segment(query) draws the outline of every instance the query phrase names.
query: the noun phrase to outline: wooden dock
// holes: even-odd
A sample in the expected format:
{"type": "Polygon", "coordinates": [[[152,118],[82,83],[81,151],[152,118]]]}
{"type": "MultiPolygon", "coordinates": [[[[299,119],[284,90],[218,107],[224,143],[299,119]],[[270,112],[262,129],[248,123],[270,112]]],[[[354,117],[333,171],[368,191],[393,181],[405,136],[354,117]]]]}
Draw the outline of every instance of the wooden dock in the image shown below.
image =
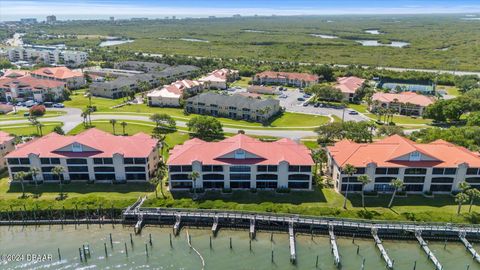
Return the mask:
{"type": "Polygon", "coordinates": [[[135,234],[140,234],[144,224],[143,214],[139,214],[137,222],[135,225],[134,230],[135,234]]]}
{"type": "Polygon", "coordinates": [[[336,239],[333,228],[333,225],[329,225],[329,231],[331,248],[334,259],[334,264],[338,267],[340,267],[341,262],[340,261],[340,257],[337,244],[336,239]]]}
{"type": "Polygon", "coordinates": [[[289,224],[289,238],[290,256],[290,261],[292,264],[296,264],[296,252],[295,241],[294,224],[292,220],[289,224]]]}
{"type": "Polygon", "coordinates": [[[386,264],[387,269],[393,269],[393,262],[390,258],[387,252],[382,243],[382,242],[377,233],[378,232],[377,228],[372,228],[372,235],[374,239],[375,243],[381,254],[386,264]]]}
{"type": "Polygon", "coordinates": [[[178,235],[180,231],[181,215],[177,214],[179,215],[175,215],[175,223],[173,227],[173,232],[176,237],[178,235]]]}
{"type": "Polygon", "coordinates": [[[416,230],[415,235],[419,243],[422,248],[434,265],[435,266],[435,270],[442,270],[443,268],[443,267],[439,261],[434,254],[433,254],[428,246],[428,244],[424,240],[421,235],[422,233],[421,231],[417,231],[416,230]]]}
{"type": "Polygon", "coordinates": [[[463,243],[466,248],[471,254],[473,259],[478,263],[480,263],[480,256],[476,251],[471,244],[466,238],[466,233],[462,231],[462,232],[459,233],[459,237],[461,242],[463,243]]]}

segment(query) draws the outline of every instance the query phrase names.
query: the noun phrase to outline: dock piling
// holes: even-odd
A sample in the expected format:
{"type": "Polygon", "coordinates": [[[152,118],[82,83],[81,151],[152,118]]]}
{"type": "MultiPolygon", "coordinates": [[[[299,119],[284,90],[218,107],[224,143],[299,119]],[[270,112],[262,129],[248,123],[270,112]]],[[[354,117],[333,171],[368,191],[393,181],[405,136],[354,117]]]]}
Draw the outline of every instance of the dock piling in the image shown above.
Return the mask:
{"type": "Polygon", "coordinates": [[[104,245],[105,258],[108,258],[107,245],[105,242],[104,245]]]}
{"type": "Polygon", "coordinates": [[[113,249],[113,242],[112,235],[110,232],[109,236],[111,248],[113,249]]]}
{"type": "Polygon", "coordinates": [[[60,248],[57,248],[58,254],[58,260],[61,261],[61,255],[60,248]]]}
{"type": "Polygon", "coordinates": [[[126,257],[128,257],[128,251],[126,242],[125,241],[124,246],[126,257]]]}
{"type": "Polygon", "coordinates": [[[79,258],[82,263],[83,261],[82,256],[82,252],[80,247],[78,248],[79,252],[79,258]]]}

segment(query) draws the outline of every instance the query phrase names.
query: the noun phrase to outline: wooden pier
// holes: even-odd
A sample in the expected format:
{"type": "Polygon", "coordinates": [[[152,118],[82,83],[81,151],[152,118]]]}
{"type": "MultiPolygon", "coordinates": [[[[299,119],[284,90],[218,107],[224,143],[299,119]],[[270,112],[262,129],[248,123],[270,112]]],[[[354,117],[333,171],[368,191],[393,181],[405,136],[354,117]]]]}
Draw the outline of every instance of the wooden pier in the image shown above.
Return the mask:
{"type": "Polygon", "coordinates": [[[341,262],[340,261],[340,257],[337,244],[336,239],[334,232],[333,225],[330,224],[329,227],[329,231],[331,248],[334,259],[334,264],[338,267],[340,267],[341,262]]]}
{"type": "Polygon", "coordinates": [[[372,235],[374,239],[375,243],[381,254],[386,264],[387,269],[393,269],[393,263],[388,254],[382,243],[382,242],[377,233],[378,232],[377,228],[372,228],[372,235]]]}
{"type": "Polygon", "coordinates": [[[466,248],[471,254],[474,260],[478,263],[480,263],[480,256],[473,247],[470,243],[466,238],[466,233],[463,231],[462,230],[459,234],[460,241],[463,243],[466,248]]]}
{"type": "Polygon", "coordinates": [[[289,224],[289,238],[290,256],[290,261],[292,264],[296,264],[296,252],[295,241],[294,224],[292,220],[289,224]]]}
{"type": "Polygon", "coordinates": [[[255,226],[255,217],[251,217],[250,220],[249,235],[251,240],[255,239],[256,235],[255,226]]]}
{"type": "Polygon", "coordinates": [[[178,235],[180,231],[181,216],[182,215],[178,214],[176,215],[175,216],[175,223],[173,227],[173,232],[176,237],[178,235]]]}
{"type": "Polygon", "coordinates": [[[434,265],[435,266],[435,270],[442,270],[443,268],[443,267],[439,261],[434,254],[433,254],[428,246],[428,244],[424,240],[421,235],[422,233],[422,231],[418,230],[416,232],[415,230],[415,235],[419,243],[422,248],[434,265]]]}
{"type": "Polygon", "coordinates": [[[134,230],[135,234],[140,234],[144,224],[143,214],[139,214],[137,222],[135,225],[134,230]]]}

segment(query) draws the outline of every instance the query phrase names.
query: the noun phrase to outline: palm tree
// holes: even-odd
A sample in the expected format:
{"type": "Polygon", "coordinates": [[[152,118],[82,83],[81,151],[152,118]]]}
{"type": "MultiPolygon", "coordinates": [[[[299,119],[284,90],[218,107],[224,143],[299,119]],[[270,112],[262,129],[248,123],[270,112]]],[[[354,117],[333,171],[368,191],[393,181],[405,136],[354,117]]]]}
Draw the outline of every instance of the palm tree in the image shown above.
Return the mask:
{"type": "Polygon", "coordinates": [[[389,203],[388,208],[391,208],[395,197],[398,190],[403,187],[404,183],[402,180],[397,178],[397,179],[392,180],[390,184],[394,189],[394,191],[392,195],[391,199],[389,203]]]}
{"type": "Polygon", "coordinates": [[[469,196],[470,202],[469,209],[469,213],[471,213],[472,207],[475,199],[480,198],[480,191],[476,188],[471,188],[465,191],[465,193],[469,196]]]}
{"type": "Polygon", "coordinates": [[[192,180],[193,182],[193,191],[194,193],[193,198],[195,201],[196,197],[196,181],[199,177],[200,176],[198,172],[196,171],[191,171],[193,172],[189,173],[188,178],[192,180]]]}
{"type": "Polygon", "coordinates": [[[88,122],[91,127],[91,118],[92,108],[87,106],[83,111],[84,116],[82,115],[87,121],[87,116],[88,118],[88,122]]]}
{"type": "Polygon", "coordinates": [[[458,204],[457,214],[459,215],[461,211],[462,204],[468,202],[469,198],[469,196],[463,192],[459,192],[455,197],[455,200],[458,204]]]}
{"type": "Polygon", "coordinates": [[[33,179],[36,187],[38,186],[37,179],[38,174],[40,173],[40,169],[36,167],[31,167],[29,172],[33,179]]]}
{"type": "Polygon", "coordinates": [[[59,179],[60,193],[60,200],[62,200],[64,196],[63,191],[63,179],[64,167],[57,165],[50,171],[59,179]]]}
{"type": "Polygon", "coordinates": [[[13,180],[16,181],[20,182],[22,190],[22,198],[25,198],[25,191],[24,184],[24,180],[28,175],[28,173],[21,171],[16,173],[13,176],[13,180]]]}
{"type": "Polygon", "coordinates": [[[358,181],[362,183],[362,207],[365,208],[364,191],[364,186],[371,182],[371,180],[369,176],[367,175],[362,175],[358,177],[358,181]]]}
{"type": "Polygon", "coordinates": [[[116,119],[112,119],[109,121],[112,126],[113,133],[115,136],[115,126],[117,122],[117,120],[116,119]]]}
{"type": "Polygon", "coordinates": [[[85,110],[81,113],[81,117],[83,118],[83,122],[85,128],[87,125],[88,112],[85,111],[85,110]]]}
{"type": "Polygon", "coordinates": [[[127,122],[123,121],[119,124],[122,126],[123,135],[126,135],[125,129],[128,124],[127,122]]]}
{"type": "Polygon", "coordinates": [[[165,164],[164,162],[160,162],[159,165],[157,172],[157,176],[159,180],[160,188],[162,195],[162,197],[165,197],[165,195],[163,191],[163,180],[165,177],[167,173],[165,164]]]}
{"type": "Polygon", "coordinates": [[[320,148],[312,151],[311,156],[315,163],[315,167],[314,176],[316,176],[317,175],[318,167],[320,168],[320,175],[324,174],[323,173],[322,168],[323,163],[326,162],[327,158],[326,152],[324,148],[320,148]]]}
{"type": "Polygon", "coordinates": [[[468,182],[462,181],[464,182],[460,182],[459,185],[459,189],[462,191],[460,192],[465,192],[472,187],[470,185],[468,182]]]}
{"type": "Polygon", "coordinates": [[[155,187],[155,198],[159,198],[158,197],[157,189],[160,182],[160,179],[157,177],[153,177],[149,179],[149,183],[155,187]]]}
{"type": "MultiPolygon", "coordinates": [[[[352,175],[356,173],[356,168],[352,165],[347,163],[343,169],[343,173],[348,175],[349,177],[346,187],[345,195],[343,207],[345,210],[347,207],[347,200],[349,188],[349,186],[352,175]]],[[[342,186],[343,184],[343,177],[342,179],[342,186]]]]}
{"type": "Polygon", "coordinates": [[[89,107],[92,107],[92,95],[88,90],[86,94],[86,95],[89,101],[89,107]]]}

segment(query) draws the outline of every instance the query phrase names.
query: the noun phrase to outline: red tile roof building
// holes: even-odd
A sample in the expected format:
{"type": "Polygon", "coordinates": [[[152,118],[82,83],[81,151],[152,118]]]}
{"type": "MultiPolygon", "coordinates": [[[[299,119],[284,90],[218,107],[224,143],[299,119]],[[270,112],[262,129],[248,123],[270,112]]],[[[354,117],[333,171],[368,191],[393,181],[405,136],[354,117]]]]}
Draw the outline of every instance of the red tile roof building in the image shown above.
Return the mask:
{"type": "Polygon", "coordinates": [[[225,68],[221,69],[215,70],[205,76],[200,78],[199,81],[204,83],[206,88],[222,90],[227,89],[227,84],[228,82],[232,82],[238,79],[239,75],[239,74],[238,70],[234,70],[225,68]]]}
{"type": "Polygon", "coordinates": [[[52,133],[20,145],[13,151],[6,156],[10,177],[19,171],[28,171],[32,166],[41,169],[42,173],[37,176],[37,180],[53,181],[58,180],[50,171],[55,166],[62,166],[64,170],[64,180],[78,181],[147,181],[154,171],[158,162],[158,140],[154,139],[149,135],[142,133],[138,133],[132,136],[117,136],[92,128],[74,136],[66,136],[52,133]]]}
{"type": "Polygon", "coordinates": [[[480,187],[480,155],[476,153],[442,140],[423,144],[414,142],[397,134],[376,142],[363,144],[345,140],[339,142],[332,146],[327,147],[328,155],[328,168],[335,182],[335,186],[337,190],[345,191],[349,182],[349,190],[356,191],[361,191],[362,187],[358,179],[358,175],[368,175],[373,182],[365,186],[365,190],[392,191],[389,184],[392,179],[398,178],[404,180],[406,192],[423,192],[427,191],[438,192],[449,192],[457,190],[459,182],[466,181],[476,187],[480,187]],[[341,170],[348,164],[352,165],[357,168],[357,172],[352,176],[345,175],[341,170]]]}
{"type": "Polygon", "coordinates": [[[376,92],[372,97],[372,104],[369,110],[374,111],[380,108],[389,108],[393,109],[401,114],[414,115],[422,115],[426,106],[434,103],[434,98],[413,92],[391,93],[376,92]]]}
{"type": "Polygon", "coordinates": [[[27,74],[19,77],[13,76],[0,78],[0,93],[5,100],[10,101],[14,99],[21,101],[32,99],[41,102],[47,99],[51,99],[55,100],[63,98],[63,93],[65,88],[65,84],[64,82],[45,79],[39,79],[27,74]]]}
{"type": "Polygon", "coordinates": [[[311,178],[313,161],[310,155],[310,151],[306,147],[288,139],[283,139],[273,142],[263,142],[245,135],[240,134],[218,142],[208,142],[198,139],[192,139],[174,147],[171,151],[167,164],[169,168],[169,182],[171,190],[192,188],[192,180],[187,176],[193,171],[199,172],[200,176],[196,182],[197,188],[230,188],[234,189],[241,188],[275,188],[286,187],[294,189],[311,189],[311,178]]]}
{"type": "Polygon", "coordinates": [[[5,156],[7,154],[15,149],[14,143],[15,137],[6,132],[0,131],[0,169],[4,169],[6,167],[5,156]]]}
{"type": "Polygon", "coordinates": [[[66,83],[68,88],[72,89],[76,89],[81,87],[85,85],[86,81],[82,72],[78,71],[73,71],[66,67],[45,67],[32,71],[31,76],[42,79],[46,79],[60,81],[66,83]]]}
{"type": "Polygon", "coordinates": [[[256,84],[269,84],[286,85],[298,87],[304,87],[309,86],[315,84],[319,82],[319,76],[307,73],[282,72],[270,71],[265,71],[260,73],[255,74],[252,81],[256,84]]]}
{"type": "Polygon", "coordinates": [[[358,77],[352,76],[348,76],[350,77],[341,77],[337,78],[337,83],[334,87],[340,90],[344,96],[344,97],[350,101],[352,101],[355,97],[356,93],[364,84],[366,80],[358,77]]]}
{"type": "Polygon", "coordinates": [[[184,93],[191,95],[191,94],[195,94],[203,90],[204,83],[199,81],[185,80],[179,80],[169,85],[164,85],[161,89],[157,88],[153,90],[147,94],[148,106],[173,107],[180,107],[180,100],[184,95],[184,93]]]}

